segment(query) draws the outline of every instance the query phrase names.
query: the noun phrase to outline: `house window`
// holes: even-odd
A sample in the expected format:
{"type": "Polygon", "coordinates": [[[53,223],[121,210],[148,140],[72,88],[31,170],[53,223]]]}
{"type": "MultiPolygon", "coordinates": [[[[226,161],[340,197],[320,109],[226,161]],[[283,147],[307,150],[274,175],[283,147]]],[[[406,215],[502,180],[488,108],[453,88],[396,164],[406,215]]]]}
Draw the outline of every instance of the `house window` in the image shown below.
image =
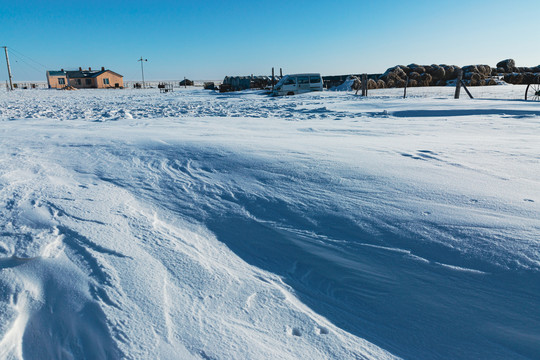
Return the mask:
{"type": "Polygon", "coordinates": [[[105,85],[109,85],[109,78],[105,78],[104,77],[103,82],[105,85]]]}
{"type": "Polygon", "coordinates": [[[58,78],[58,84],[61,85],[65,85],[65,79],[63,78],[58,78]]]}
{"type": "Polygon", "coordinates": [[[86,86],[87,85],[91,85],[92,84],[92,80],[90,79],[85,79],[86,86]]]}
{"type": "Polygon", "coordinates": [[[81,85],[82,81],[81,83],[81,79],[77,79],[77,81],[76,79],[77,85],[81,85]]]}

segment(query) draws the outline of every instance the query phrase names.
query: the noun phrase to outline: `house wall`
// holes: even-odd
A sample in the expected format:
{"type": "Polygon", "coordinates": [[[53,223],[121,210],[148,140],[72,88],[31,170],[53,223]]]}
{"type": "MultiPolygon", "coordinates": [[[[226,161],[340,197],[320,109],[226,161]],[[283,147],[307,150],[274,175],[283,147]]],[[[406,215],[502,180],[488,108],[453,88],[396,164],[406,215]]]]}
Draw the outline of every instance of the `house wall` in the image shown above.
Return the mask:
{"type": "Polygon", "coordinates": [[[96,79],[94,78],[70,78],[70,85],[76,88],[96,88],[96,79]],[[88,79],[90,80],[90,84],[88,85],[86,84],[86,80],[88,79]],[[81,84],[78,84],[77,80],[80,80],[81,84]]]}
{"type": "Polygon", "coordinates": [[[48,84],[50,88],[56,88],[56,89],[65,87],[68,84],[65,76],[51,76],[47,75],[48,84]],[[59,79],[62,78],[64,79],[64,84],[59,84],[59,79]]]}
{"type": "Polygon", "coordinates": [[[110,71],[106,71],[105,73],[101,74],[94,79],[96,79],[97,87],[100,88],[114,88],[117,83],[119,88],[124,86],[123,81],[123,77],[116,74],[110,71]],[[109,84],[104,84],[104,79],[105,79],[108,78],[109,80],[109,84]]]}

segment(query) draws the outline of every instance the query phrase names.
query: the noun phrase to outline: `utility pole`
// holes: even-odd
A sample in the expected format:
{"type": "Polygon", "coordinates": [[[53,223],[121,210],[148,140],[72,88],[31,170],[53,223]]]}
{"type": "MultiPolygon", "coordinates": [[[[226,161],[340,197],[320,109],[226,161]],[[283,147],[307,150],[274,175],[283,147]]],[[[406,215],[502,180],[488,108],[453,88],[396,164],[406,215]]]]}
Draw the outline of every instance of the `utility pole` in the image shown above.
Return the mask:
{"type": "Polygon", "coordinates": [[[7,46],[4,46],[6,60],[8,73],[9,78],[10,90],[13,90],[12,76],[11,71],[8,54],[7,46]]]}
{"type": "Polygon", "coordinates": [[[145,88],[144,72],[143,67],[143,62],[147,62],[148,61],[147,59],[143,59],[142,55],[140,59],[137,60],[141,62],[141,68],[142,78],[143,88],[145,88]]]}

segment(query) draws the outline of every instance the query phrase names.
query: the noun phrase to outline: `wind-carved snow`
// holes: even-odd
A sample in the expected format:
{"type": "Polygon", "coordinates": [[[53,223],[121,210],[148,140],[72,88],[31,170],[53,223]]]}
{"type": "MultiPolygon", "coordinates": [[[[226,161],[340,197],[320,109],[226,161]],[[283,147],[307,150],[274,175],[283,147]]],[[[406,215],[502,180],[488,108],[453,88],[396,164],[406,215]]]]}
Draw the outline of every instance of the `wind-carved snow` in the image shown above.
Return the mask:
{"type": "Polygon", "coordinates": [[[345,93],[324,93],[272,99],[259,93],[220,95],[192,89],[163,95],[149,91],[37,91],[0,93],[0,357],[8,359],[118,358],[135,359],[381,359],[398,357],[419,359],[534,358],[538,352],[540,289],[539,202],[538,109],[530,103],[502,100],[504,93],[498,88],[483,101],[417,97],[401,99],[393,92],[376,92],[368,99],[345,93]]]}

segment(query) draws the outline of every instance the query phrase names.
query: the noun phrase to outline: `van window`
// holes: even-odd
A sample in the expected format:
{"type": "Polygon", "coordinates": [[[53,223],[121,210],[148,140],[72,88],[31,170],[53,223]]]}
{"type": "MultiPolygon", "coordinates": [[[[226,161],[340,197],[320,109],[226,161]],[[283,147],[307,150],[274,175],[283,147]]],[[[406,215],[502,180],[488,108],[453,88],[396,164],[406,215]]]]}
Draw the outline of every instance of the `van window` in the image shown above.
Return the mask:
{"type": "Polygon", "coordinates": [[[307,76],[299,76],[298,79],[298,84],[308,84],[309,82],[309,77],[307,76]]]}
{"type": "Polygon", "coordinates": [[[320,79],[322,79],[318,76],[311,76],[310,79],[310,83],[314,84],[316,83],[320,83],[320,79]]]}
{"type": "Polygon", "coordinates": [[[295,85],[296,83],[296,78],[294,77],[289,77],[289,78],[285,80],[284,85],[295,85]]]}

